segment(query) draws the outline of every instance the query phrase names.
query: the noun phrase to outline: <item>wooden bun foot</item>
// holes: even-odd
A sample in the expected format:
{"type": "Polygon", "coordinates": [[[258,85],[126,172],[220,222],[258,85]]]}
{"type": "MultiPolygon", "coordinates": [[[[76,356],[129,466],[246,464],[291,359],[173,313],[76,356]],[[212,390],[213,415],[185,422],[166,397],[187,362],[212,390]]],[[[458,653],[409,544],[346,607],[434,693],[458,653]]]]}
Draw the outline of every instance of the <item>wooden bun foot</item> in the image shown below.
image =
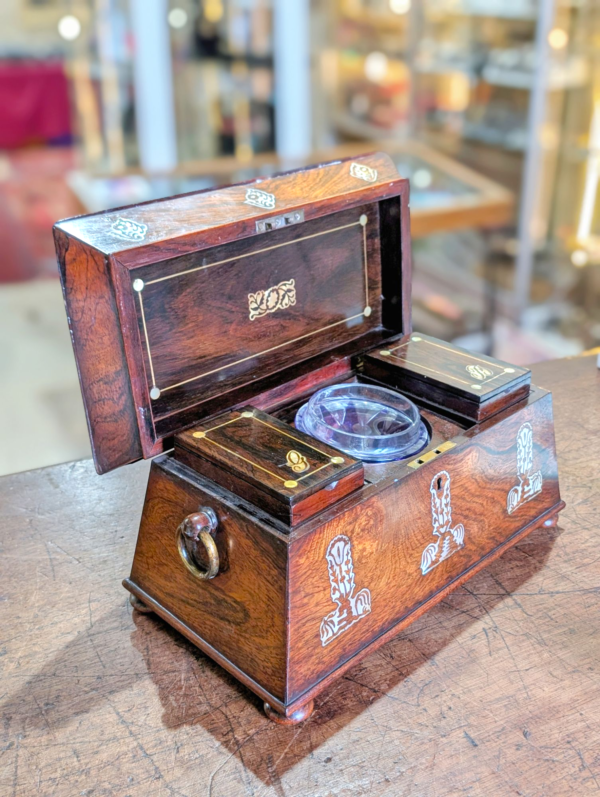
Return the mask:
{"type": "Polygon", "coordinates": [[[550,517],[545,521],[544,520],[543,526],[547,528],[552,527],[556,527],[558,523],[559,517],[558,513],[550,517]]]}
{"type": "Polygon", "coordinates": [[[152,613],[153,610],[139,599],[136,595],[130,594],[129,601],[134,610],[140,613],[147,614],[152,613]]]}
{"type": "Polygon", "coordinates": [[[267,717],[277,724],[290,726],[295,725],[307,719],[313,713],[314,707],[314,701],[311,700],[290,715],[286,716],[276,711],[266,702],[264,704],[264,710],[267,717]]]}

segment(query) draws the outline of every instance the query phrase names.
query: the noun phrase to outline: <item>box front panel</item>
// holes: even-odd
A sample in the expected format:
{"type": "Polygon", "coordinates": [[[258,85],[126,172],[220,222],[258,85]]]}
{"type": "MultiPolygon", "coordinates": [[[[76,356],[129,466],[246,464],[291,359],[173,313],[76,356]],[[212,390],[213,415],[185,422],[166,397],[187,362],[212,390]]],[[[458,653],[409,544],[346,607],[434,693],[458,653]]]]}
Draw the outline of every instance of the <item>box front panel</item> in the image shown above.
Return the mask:
{"type": "Polygon", "coordinates": [[[129,277],[139,328],[139,340],[151,413],[155,420],[203,401],[348,341],[378,326],[381,320],[381,275],[378,204],[370,204],[193,254],[130,270],[129,277]]]}
{"type": "Polygon", "coordinates": [[[471,441],[446,453],[320,528],[291,544],[289,580],[290,622],[290,658],[287,700],[291,702],[474,565],[560,500],[553,431],[551,396],[547,394],[484,431],[470,430],[471,441]]]}

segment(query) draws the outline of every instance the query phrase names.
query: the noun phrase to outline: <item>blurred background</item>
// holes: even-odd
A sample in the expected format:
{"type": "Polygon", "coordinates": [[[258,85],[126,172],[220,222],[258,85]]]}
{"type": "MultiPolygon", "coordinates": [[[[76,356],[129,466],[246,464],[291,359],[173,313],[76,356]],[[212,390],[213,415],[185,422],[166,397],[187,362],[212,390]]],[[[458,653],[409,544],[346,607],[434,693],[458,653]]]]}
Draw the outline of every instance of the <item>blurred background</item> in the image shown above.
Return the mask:
{"type": "Polygon", "coordinates": [[[246,179],[321,160],[381,149],[392,155],[402,175],[410,178],[414,256],[414,329],[520,364],[575,354],[600,344],[600,215],[597,198],[600,175],[600,4],[595,0],[1,0],[0,11],[0,471],[6,473],[88,456],[89,445],[56,267],[50,228],[60,218],[246,179]]]}

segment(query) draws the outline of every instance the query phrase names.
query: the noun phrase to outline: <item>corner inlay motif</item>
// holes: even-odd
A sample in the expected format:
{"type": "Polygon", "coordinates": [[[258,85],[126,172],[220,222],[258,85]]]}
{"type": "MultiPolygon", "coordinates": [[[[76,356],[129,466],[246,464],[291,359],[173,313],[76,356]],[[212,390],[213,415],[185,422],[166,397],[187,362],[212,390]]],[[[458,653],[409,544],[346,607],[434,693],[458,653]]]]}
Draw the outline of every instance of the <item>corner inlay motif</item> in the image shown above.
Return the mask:
{"type": "Polygon", "coordinates": [[[518,507],[530,500],[540,493],[542,489],[543,481],[541,470],[533,472],[533,431],[530,422],[522,424],[517,434],[517,470],[518,484],[511,489],[507,497],[507,511],[510,516],[518,507]]]}
{"type": "Polygon", "coordinates": [[[370,183],[376,182],[378,175],[378,171],[366,165],[353,162],[350,168],[350,174],[354,177],[370,183]]]}
{"type": "Polygon", "coordinates": [[[245,203],[259,208],[271,210],[275,208],[276,202],[276,197],[272,194],[260,190],[255,188],[248,188],[246,192],[245,203]]]}
{"type": "Polygon", "coordinates": [[[111,229],[112,233],[124,239],[132,241],[142,241],[145,239],[148,229],[147,225],[123,218],[119,218],[112,224],[111,229]]]}

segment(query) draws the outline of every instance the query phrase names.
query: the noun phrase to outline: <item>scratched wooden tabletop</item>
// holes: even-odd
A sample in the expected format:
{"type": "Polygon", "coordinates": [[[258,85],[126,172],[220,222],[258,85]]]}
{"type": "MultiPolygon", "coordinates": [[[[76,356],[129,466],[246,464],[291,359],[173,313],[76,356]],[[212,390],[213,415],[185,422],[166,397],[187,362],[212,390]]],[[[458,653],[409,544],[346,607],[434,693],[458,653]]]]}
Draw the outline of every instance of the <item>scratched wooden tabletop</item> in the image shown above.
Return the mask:
{"type": "Polygon", "coordinates": [[[535,366],[534,381],[554,391],[561,488],[567,504],[558,528],[536,531],[396,638],[353,669],[320,697],[312,719],[290,730],[268,722],[257,699],[155,616],[133,615],[120,581],[129,573],[148,469],[145,462],[99,478],[87,461],[6,477],[0,483],[0,795],[14,796],[217,797],[403,795],[421,797],[590,795],[600,793],[600,539],[600,375],[593,356],[535,366]]]}

